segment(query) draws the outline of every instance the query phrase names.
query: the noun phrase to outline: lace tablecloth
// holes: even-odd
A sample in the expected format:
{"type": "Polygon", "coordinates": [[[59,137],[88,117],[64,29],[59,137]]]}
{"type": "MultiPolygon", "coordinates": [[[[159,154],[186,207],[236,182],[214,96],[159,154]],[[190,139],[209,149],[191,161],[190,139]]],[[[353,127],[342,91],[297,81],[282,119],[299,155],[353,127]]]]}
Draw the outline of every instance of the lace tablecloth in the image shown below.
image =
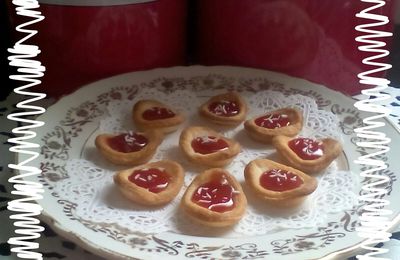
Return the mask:
{"type": "MultiPolygon", "coordinates": [[[[7,151],[10,146],[7,142],[8,138],[12,137],[11,130],[17,125],[6,119],[7,114],[17,111],[14,105],[18,101],[15,95],[11,95],[7,100],[0,102],[1,129],[0,134],[1,147],[0,154],[0,219],[1,223],[0,242],[0,258],[5,260],[12,259],[17,259],[17,257],[10,254],[10,249],[7,243],[8,238],[13,236],[14,228],[11,220],[9,220],[10,213],[7,209],[7,202],[14,198],[10,195],[11,187],[7,180],[11,175],[11,171],[7,166],[13,159],[13,155],[7,151]]],[[[41,237],[37,242],[41,245],[38,251],[42,253],[44,259],[95,259],[100,260],[101,258],[83,250],[77,245],[64,239],[53,232],[51,228],[43,224],[46,228],[41,237]]],[[[400,130],[400,89],[394,88],[390,88],[386,91],[391,94],[393,99],[386,103],[392,107],[393,111],[390,117],[391,122],[400,130]]],[[[392,259],[399,259],[400,253],[400,226],[394,232],[391,240],[383,245],[377,245],[390,249],[389,253],[385,257],[392,259]]],[[[47,100],[41,103],[44,106],[51,104],[51,101],[47,100]]],[[[392,140],[392,142],[398,142],[398,140],[392,140]]]]}

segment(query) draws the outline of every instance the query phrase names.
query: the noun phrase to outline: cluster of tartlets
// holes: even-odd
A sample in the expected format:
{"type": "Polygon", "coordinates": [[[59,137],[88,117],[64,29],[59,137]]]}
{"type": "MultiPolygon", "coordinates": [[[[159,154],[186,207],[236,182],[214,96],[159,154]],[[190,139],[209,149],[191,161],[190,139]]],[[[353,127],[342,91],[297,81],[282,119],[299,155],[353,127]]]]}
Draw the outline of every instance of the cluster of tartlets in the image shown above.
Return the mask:
{"type": "MultiPolygon", "coordinates": [[[[284,164],[267,159],[256,159],[248,163],[244,170],[245,182],[252,191],[268,204],[277,207],[296,207],[317,188],[317,180],[310,175],[324,171],[340,153],[342,149],[339,142],[330,138],[316,140],[309,138],[297,137],[303,126],[302,112],[292,108],[286,108],[266,112],[253,118],[246,120],[248,109],[247,104],[238,93],[230,92],[212,97],[199,108],[199,114],[207,120],[215,124],[235,127],[244,122],[244,128],[250,138],[258,142],[272,144],[276,149],[284,164]]],[[[150,206],[158,206],[167,204],[175,198],[183,186],[184,170],[179,163],[169,160],[147,163],[153,156],[166,134],[176,131],[185,120],[184,115],[165,104],[154,100],[141,100],[134,105],[132,111],[132,119],[139,132],[130,132],[116,135],[102,134],[96,137],[95,144],[104,157],[114,164],[134,167],[118,172],[114,176],[114,181],[125,197],[137,203],[150,206]]],[[[239,143],[207,127],[191,126],[184,129],[180,134],[179,145],[186,158],[191,162],[210,168],[196,176],[185,192],[181,201],[181,207],[186,214],[201,224],[214,227],[229,226],[239,221],[245,213],[247,200],[240,183],[223,167],[229,164],[242,149],[239,143]]]]}

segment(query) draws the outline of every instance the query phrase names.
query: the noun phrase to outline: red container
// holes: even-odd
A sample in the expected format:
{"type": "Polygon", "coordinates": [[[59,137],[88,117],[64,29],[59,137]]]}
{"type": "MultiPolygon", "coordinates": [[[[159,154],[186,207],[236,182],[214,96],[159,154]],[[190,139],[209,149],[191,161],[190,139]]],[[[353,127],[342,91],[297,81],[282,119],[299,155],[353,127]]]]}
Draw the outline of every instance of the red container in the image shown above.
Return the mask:
{"type": "Polygon", "coordinates": [[[70,92],[80,86],[89,82],[114,75],[131,71],[185,64],[185,44],[186,0],[160,0],[156,1],[140,0],[42,0],[40,10],[45,17],[37,27],[39,34],[35,36],[37,42],[42,52],[40,59],[46,67],[46,71],[41,88],[48,94],[52,96],[59,96],[70,92]]]}
{"type": "MultiPolygon", "coordinates": [[[[198,18],[198,62],[208,65],[235,65],[255,67],[278,71],[319,83],[348,94],[355,94],[360,92],[361,88],[356,74],[370,69],[362,64],[362,59],[367,56],[356,48],[361,45],[354,40],[360,34],[356,32],[355,25],[364,24],[371,21],[354,17],[356,13],[372,5],[354,0],[254,0],[250,1],[236,0],[197,0],[199,13],[198,18]]],[[[394,1],[387,0],[385,6],[376,11],[392,18],[394,7],[394,1]]],[[[379,29],[392,31],[392,23],[379,29]]]]}

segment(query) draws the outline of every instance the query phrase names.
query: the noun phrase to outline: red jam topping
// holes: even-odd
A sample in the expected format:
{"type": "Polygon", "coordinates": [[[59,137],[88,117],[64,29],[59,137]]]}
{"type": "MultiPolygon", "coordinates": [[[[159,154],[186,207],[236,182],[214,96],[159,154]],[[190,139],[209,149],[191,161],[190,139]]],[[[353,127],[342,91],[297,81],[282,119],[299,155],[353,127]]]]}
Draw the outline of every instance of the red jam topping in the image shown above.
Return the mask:
{"type": "Polygon", "coordinates": [[[223,179],[219,180],[214,180],[210,182],[203,184],[197,188],[192,197],[192,201],[198,205],[213,211],[220,212],[224,212],[229,211],[233,209],[235,205],[233,198],[234,194],[237,193],[227,180],[223,176],[223,179]]]}
{"type": "Polygon", "coordinates": [[[288,144],[291,149],[302,159],[305,160],[313,160],[319,158],[323,155],[323,147],[322,142],[317,141],[309,138],[297,138],[292,140],[288,142],[288,144]]]}
{"type": "Polygon", "coordinates": [[[290,121],[288,115],[284,114],[269,114],[258,118],[255,120],[255,124],[261,127],[272,129],[288,126],[290,125],[290,121]]]}
{"type": "Polygon", "coordinates": [[[123,134],[110,138],[108,141],[109,146],[113,149],[120,152],[125,153],[135,152],[139,151],[145,147],[148,143],[148,139],[144,136],[131,131],[127,134],[123,134]]]}
{"type": "Polygon", "coordinates": [[[219,116],[230,117],[239,114],[240,110],[239,104],[237,102],[233,101],[222,100],[220,101],[211,103],[208,107],[209,111],[219,116]]]}
{"type": "Polygon", "coordinates": [[[196,138],[192,140],[191,144],[193,149],[196,153],[204,154],[208,154],[223,150],[228,149],[229,145],[228,144],[225,140],[212,136],[202,136],[200,137],[196,137],[196,138]]]}
{"type": "Polygon", "coordinates": [[[142,115],[145,120],[150,120],[148,121],[154,120],[158,120],[163,119],[170,118],[175,116],[175,113],[171,110],[167,108],[163,107],[152,107],[152,108],[145,110],[142,115]]]}
{"type": "Polygon", "coordinates": [[[293,173],[280,169],[273,169],[263,173],[260,178],[260,185],[266,189],[279,192],[286,191],[297,188],[298,187],[303,183],[302,179],[293,173]]]}
{"type": "Polygon", "coordinates": [[[128,178],[132,183],[136,184],[136,185],[146,189],[151,192],[156,193],[158,193],[166,189],[167,185],[168,187],[170,177],[164,169],[158,168],[151,168],[149,169],[145,168],[147,169],[142,169],[134,171],[128,178]]]}

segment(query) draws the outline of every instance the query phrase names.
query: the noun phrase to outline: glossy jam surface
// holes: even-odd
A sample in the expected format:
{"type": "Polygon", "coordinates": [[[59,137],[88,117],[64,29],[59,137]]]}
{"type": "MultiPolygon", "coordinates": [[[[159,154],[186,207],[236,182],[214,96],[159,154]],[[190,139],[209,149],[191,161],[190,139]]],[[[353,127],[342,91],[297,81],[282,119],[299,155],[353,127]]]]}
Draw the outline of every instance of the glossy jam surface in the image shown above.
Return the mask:
{"type": "Polygon", "coordinates": [[[291,190],[296,188],[300,186],[303,182],[301,178],[295,174],[281,169],[273,169],[263,173],[260,178],[260,185],[266,189],[274,191],[281,192],[291,190]]]}
{"type": "Polygon", "coordinates": [[[214,136],[200,136],[202,137],[197,137],[192,140],[191,144],[193,149],[196,153],[205,154],[210,154],[219,151],[223,150],[228,149],[229,146],[227,142],[224,140],[214,136]]]}
{"type": "Polygon", "coordinates": [[[292,149],[301,159],[306,160],[312,160],[320,158],[323,154],[324,153],[323,148],[323,143],[309,138],[297,138],[292,140],[288,142],[288,144],[291,150],[292,149]]]}
{"type": "Polygon", "coordinates": [[[142,149],[148,144],[148,139],[144,136],[130,131],[130,132],[126,134],[122,134],[108,139],[108,145],[114,150],[124,153],[136,152],[141,150],[142,149]]]}
{"type": "Polygon", "coordinates": [[[175,116],[176,114],[171,110],[167,108],[163,107],[152,107],[152,108],[145,110],[142,115],[145,120],[150,120],[148,121],[157,120],[171,118],[175,116]]]}
{"type": "Polygon", "coordinates": [[[128,178],[132,183],[136,184],[136,185],[146,189],[151,192],[156,193],[158,193],[166,189],[169,183],[170,177],[167,172],[163,169],[159,168],[150,168],[148,169],[142,169],[134,171],[128,178]]]}
{"type": "Polygon", "coordinates": [[[192,201],[197,204],[203,207],[216,212],[220,212],[220,213],[232,210],[234,208],[235,204],[233,197],[237,193],[234,189],[224,177],[220,179],[214,180],[201,185],[197,188],[192,197],[192,201]]]}
{"type": "Polygon", "coordinates": [[[268,114],[266,115],[255,119],[255,124],[258,126],[270,129],[280,128],[283,127],[291,125],[289,124],[291,123],[287,114],[268,114]]]}
{"type": "Polygon", "coordinates": [[[228,117],[234,116],[240,113],[240,108],[238,103],[234,101],[222,100],[220,101],[211,103],[208,107],[209,111],[219,116],[228,117]]]}

